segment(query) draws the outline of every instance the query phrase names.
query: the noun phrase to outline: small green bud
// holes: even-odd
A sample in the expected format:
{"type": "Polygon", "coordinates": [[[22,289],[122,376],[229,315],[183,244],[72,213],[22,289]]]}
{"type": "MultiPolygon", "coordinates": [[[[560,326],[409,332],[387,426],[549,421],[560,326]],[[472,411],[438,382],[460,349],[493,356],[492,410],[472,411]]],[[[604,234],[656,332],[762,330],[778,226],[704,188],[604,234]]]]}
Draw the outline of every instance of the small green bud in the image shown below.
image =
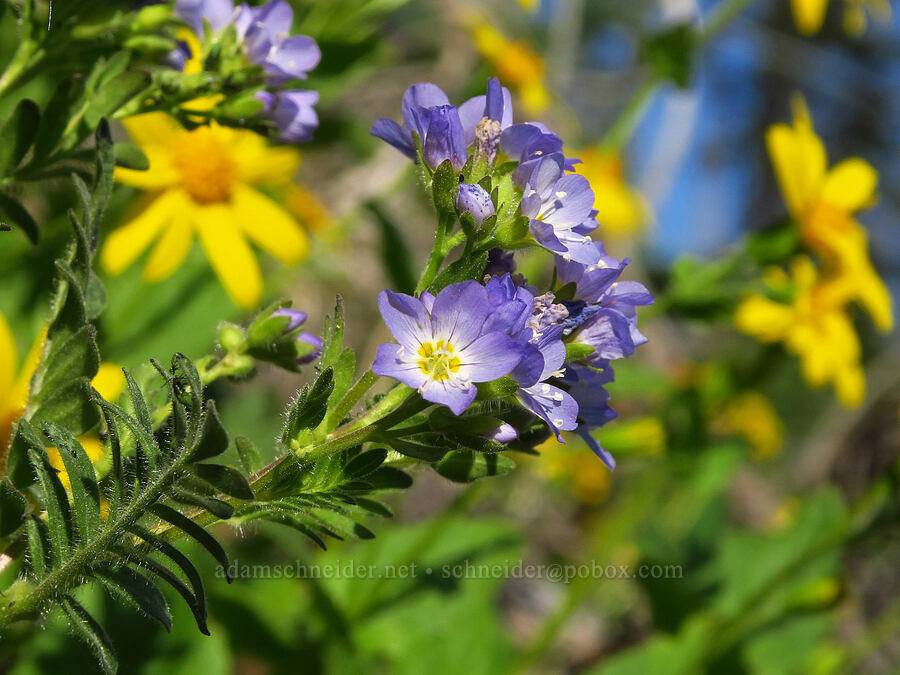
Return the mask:
{"type": "Polygon", "coordinates": [[[175,40],[157,35],[137,35],[124,40],[123,47],[144,53],[167,53],[175,49],[176,45],[175,40]]]}
{"type": "Polygon", "coordinates": [[[136,13],[130,25],[130,29],[134,32],[154,31],[164,24],[168,21],[174,18],[170,7],[166,4],[147,5],[136,13]]]}
{"type": "Polygon", "coordinates": [[[229,353],[234,353],[239,352],[244,343],[245,337],[243,329],[235,324],[227,322],[222,322],[219,327],[217,339],[222,349],[229,353]]]}
{"type": "Polygon", "coordinates": [[[227,370],[228,376],[239,376],[244,375],[252,371],[255,366],[255,360],[250,356],[238,354],[231,354],[222,361],[227,370]]]}

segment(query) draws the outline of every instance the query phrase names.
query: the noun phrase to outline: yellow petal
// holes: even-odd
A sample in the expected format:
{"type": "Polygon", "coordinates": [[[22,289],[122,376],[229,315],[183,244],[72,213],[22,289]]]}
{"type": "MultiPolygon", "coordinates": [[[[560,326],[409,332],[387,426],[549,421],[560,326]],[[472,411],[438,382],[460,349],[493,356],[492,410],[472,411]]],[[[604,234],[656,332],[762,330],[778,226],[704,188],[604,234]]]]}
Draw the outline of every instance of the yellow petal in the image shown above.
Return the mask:
{"type": "Polygon", "coordinates": [[[91,383],[93,387],[106,401],[114,401],[118,399],[125,387],[125,377],[120,367],[115,364],[105,362],[100,364],[98,371],[91,383]]]}
{"type": "Polygon", "coordinates": [[[286,264],[295,264],[306,256],[308,248],[306,236],[298,222],[279,205],[254,189],[241,185],[235,191],[233,196],[234,214],[240,227],[249,238],[275,258],[286,264]]]}
{"type": "Polygon", "coordinates": [[[828,0],[792,0],[791,5],[795,23],[799,31],[806,35],[812,35],[818,32],[822,28],[826,13],[828,0]]]}
{"type": "Polygon", "coordinates": [[[221,204],[212,204],[195,210],[193,216],[199,237],[212,266],[231,298],[241,307],[250,310],[258,305],[262,292],[262,281],[259,267],[252,251],[239,230],[233,214],[228,206],[221,204]]]}
{"type": "Polygon", "coordinates": [[[17,372],[17,351],[14,337],[4,316],[0,313],[0,417],[3,417],[11,401],[13,388],[17,372]]]}
{"type": "Polygon", "coordinates": [[[735,314],[735,325],[740,331],[754,336],[763,341],[776,341],[782,339],[786,334],[794,320],[794,314],[790,307],[772,301],[762,296],[751,296],[740,302],[735,314]]]}
{"type": "Polygon", "coordinates": [[[850,158],[837,164],[826,176],[821,193],[822,198],[831,204],[853,212],[871,205],[875,197],[875,191],[878,179],[877,171],[865,160],[858,158],[850,158]]]}
{"type": "Polygon", "coordinates": [[[857,297],[870,315],[877,328],[882,332],[890,332],[893,328],[893,321],[892,298],[885,284],[868,262],[866,266],[857,271],[855,276],[856,282],[857,297]]]}
{"type": "Polygon", "coordinates": [[[26,357],[20,368],[19,374],[13,387],[11,401],[14,406],[19,409],[23,409],[27,404],[32,377],[40,361],[46,339],[47,331],[46,327],[39,332],[32,344],[26,357]]]}
{"type": "Polygon", "coordinates": [[[114,175],[116,181],[133,187],[145,190],[161,190],[179,183],[180,175],[172,161],[172,156],[167,148],[158,144],[144,145],[141,149],[147,157],[150,165],[146,171],[141,171],[116,167],[114,175]]]}
{"type": "Polygon", "coordinates": [[[776,177],[790,213],[799,219],[811,202],[817,198],[825,175],[827,161],[824,146],[813,130],[801,98],[795,103],[795,124],[793,128],[783,124],[772,125],[766,132],[766,143],[776,177]]]}
{"type": "Polygon", "coordinates": [[[178,137],[185,132],[175,119],[165,113],[155,112],[126,118],[122,123],[134,143],[142,148],[158,145],[165,146],[177,141],[178,137]]]}
{"type": "Polygon", "coordinates": [[[183,262],[190,251],[193,240],[193,229],[190,222],[191,209],[174,215],[154,247],[147,261],[144,271],[144,278],[148,281],[154,282],[163,280],[172,274],[183,262]]]}
{"type": "Polygon", "coordinates": [[[866,393],[866,384],[865,377],[861,368],[858,365],[842,368],[836,375],[834,383],[835,391],[839,401],[847,408],[856,408],[864,401],[866,393]]]}
{"type": "Polygon", "coordinates": [[[171,221],[174,215],[187,208],[187,197],[180,190],[168,190],[155,199],[147,208],[131,221],[111,233],[104,244],[101,254],[101,264],[109,274],[119,274],[131,264],[150,244],[164,226],[171,221]]]}
{"type": "Polygon", "coordinates": [[[285,184],[291,182],[301,163],[300,153],[291,147],[270,147],[265,140],[253,132],[230,130],[233,134],[230,140],[230,146],[239,178],[242,182],[252,185],[264,185],[271,186],[285,184]]]}

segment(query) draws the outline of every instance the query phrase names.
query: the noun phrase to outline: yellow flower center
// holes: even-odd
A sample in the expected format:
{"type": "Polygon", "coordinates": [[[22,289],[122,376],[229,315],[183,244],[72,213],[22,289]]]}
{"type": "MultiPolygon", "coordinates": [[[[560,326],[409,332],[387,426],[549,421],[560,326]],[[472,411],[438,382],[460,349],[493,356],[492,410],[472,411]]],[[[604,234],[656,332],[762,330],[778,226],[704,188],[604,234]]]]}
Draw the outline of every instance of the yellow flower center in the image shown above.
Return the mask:
{"type": "Polygon", "coordinates": [[[220,141],[213,130],[207,127],[201,127],[193,131],[180,135],[178,144],[173,150],[173,161],[181,176],[182,185],[196,203],[203,204],[229,201],[236,178],[236,167],[229,148],[220,141]]]}
{"type": "Polygon", "coordinates": [[[460,360],[455,354],[455,350],[449,342],[445,344],[444,339],[433,342],[422,343],[418,351],[419,358],[418,365],[423,373],[438,381],[443,381],[449,378],[451,373],[456,373],[462,365],[460,360]]]}

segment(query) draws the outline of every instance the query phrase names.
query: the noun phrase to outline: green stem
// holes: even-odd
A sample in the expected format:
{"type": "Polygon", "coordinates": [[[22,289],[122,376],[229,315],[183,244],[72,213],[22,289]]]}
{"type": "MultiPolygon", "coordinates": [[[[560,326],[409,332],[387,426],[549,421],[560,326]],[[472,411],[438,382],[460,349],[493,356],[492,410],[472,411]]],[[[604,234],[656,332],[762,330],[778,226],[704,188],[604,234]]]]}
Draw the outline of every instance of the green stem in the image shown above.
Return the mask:
{"type": "Polygon", "coordinates": [[[417,296],[423,291],[428,288],[434,279],[449,250],[447,246],[447,237],[454,218],[453,214],[441,214],[437,228],[434,243],[428,261],[416,287],[415,292],[417,296]]]}
{"type": "Polygon", "coordinates": [[[379,377],[373,373],[371,369],[368,369],[344,396],[334,409],[327,414],[326,419],[325,429],[329,429],[340,423],[365,394],[377,381],[379,377]]]}

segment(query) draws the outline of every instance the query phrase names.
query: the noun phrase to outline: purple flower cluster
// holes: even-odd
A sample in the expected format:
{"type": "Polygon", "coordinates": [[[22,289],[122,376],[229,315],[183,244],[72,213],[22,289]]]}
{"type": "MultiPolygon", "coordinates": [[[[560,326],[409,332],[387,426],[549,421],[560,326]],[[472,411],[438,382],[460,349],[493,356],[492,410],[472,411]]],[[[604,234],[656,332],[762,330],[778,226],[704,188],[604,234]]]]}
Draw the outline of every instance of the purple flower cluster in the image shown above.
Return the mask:
{"type": "MultiPolygon", "coordinates": [[[[625,265],[608,257],[609,268],[582,268],[583,287],[591,299],[555,303],[551,293],[538,296],[508,273],[490,278],[484,286],[472,280],[450,285],[434,296],[426,292],[418,298],[385,290],[379,297],[379,309],[396,342],[380,344],[372,372],[390,377],[418,390],[424,399],[446,406],[459,416],[477,396],[475,384],[510,376],[518,386],[515,396],[519,404],[541,419],[562,443],[561,431],[576,431],[611,469],[616,463],[589,432],[615,418],[605,386],[614,379],[609,360],[630,354],[645,338],[636,330],[634,306],[653,303],[652,296],[640,283],[616,280],[625,265]],[[566,341],[590,344],[596,351],[577,362],[566,364],[566,341]],[[597,281],[601,271],[605,281],[597,281]]],[[[507,442],[518,434],[506,423],[491,434],[492,439],[507,442]]],[[[575,276],[574,264],[559,259],[559,265],[575,276]]]]}
{"type": "Polygon", "coordinates": [[[512,108],[509,90],[501,86],[495,77],[488,81],[487,94],[473,97],[458,107],[451,105],[444,91],[432,83],[414,84],[405,91],[402,101],[403,125],[386,118],[379,119],[372,125],[371,134],[385,141],[411,158],[415,160],[417,155],[413,133],[417,136],[422,146],[424,163],[434,170],[444,161],[449,159],[454,169],[459,172],[466,162],[469,148],[474,144],[477,151],[483,152],[492,162],[500,141],[501,132],[512,125],[512,108]]]}
{"type": "Polygon", "coordinates": [[[304,35],[290,35],[293,22],[293,10],[285,0],[271,0],[262,7],[251,7],[245,3],[236,9],[231,0],[176,0],[175,13],[199,35],[203,34],[205,21],[215,33],[232,24],[248,62],[262,67],[267,84],[276,91],[261,91],[256,95],[263,105],[263,115],[275,124],[283,142],[296,143],[310,140],[318,124],[318,117],[313,107],[318,101],[318,92],[298,89],[278,89],[296,79],[306,79],[308,72],[317,66],[321,58],[320,48],[312,38],[304,35]]]}
{"type": "MultiPolygon", "coordinates": [[[[637,330],[636,306],[652,304],[654,298],[641,283],[618,280],[629,261],[612,258],[590,235],[598,227],[592,189],[585,177],[571,173],[578,160],[564,156],[562,139],[540,123],[513,124],[509,92],[492,78],[486,93],[455,108],[438,86],[423,82],[407,89],[402,102],[403,125],[386,118],[376,121],[371,132],[415,160],[421,147],[422,161],[433,170],[447,160],[461,175],[454,206],[471,245],[490,246],[505,240],[513,246],[528,245],[529,239],[500,239],[500,222],[527,223],[532,241],[554,254],[559,288],[575,288],[574,292],[540,294],[515,273],[513,254],[498,248],[489,250],[484,285],[472,280],[448,285],[435,297],[426,292],[418,298],[384,291],[378,299],[382,315],[397,343],[381,344],[372,371],[415,387],[426,400],[446,406],[458,416],[476,399],[476,384],[506,378],[504,386],[484,387],[485,396],[505,396],[541,419],[561,443],[563,431],[576,431],[611,469],[616,463],[590,433],[616,417],[605,385],[613,381],[612,360],[629,356],[647,339],[637,330]],[[493,167],[499,152],[514,162],[516,167],[495,172],[493,167]]],[[[520,432],[506,421],[487,436],[499,442],[510,442],[520,432]]]]}

